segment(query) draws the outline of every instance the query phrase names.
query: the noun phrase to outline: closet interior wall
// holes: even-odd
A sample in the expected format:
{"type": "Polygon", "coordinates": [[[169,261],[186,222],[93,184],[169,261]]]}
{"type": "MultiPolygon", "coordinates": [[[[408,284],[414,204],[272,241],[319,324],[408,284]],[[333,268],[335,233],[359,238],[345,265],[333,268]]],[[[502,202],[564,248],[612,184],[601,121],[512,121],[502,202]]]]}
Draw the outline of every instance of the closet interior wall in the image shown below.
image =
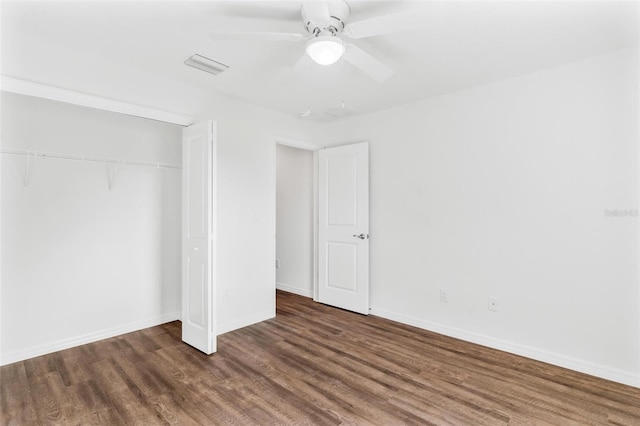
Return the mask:
{"type": "Polygon", "coordinates": [[[180,217],[181,195],[180,178],[181,150],[181,126],[31,97],[2,92],[1,129],[1,294],[1,319],[0,362],[4,364],[176,319],[180,311],[180,217]],[[33,155],[19,155],[27,151],[33,155]]]}

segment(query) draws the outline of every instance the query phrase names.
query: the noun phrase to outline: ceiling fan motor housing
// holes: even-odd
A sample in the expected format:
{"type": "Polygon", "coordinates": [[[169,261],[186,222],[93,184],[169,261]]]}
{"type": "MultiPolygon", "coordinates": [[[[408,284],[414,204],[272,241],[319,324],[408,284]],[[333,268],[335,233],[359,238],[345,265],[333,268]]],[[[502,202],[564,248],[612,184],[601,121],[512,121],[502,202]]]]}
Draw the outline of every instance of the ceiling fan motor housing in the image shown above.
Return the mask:
{"type": "Polygon", "coordinates": [[[350,9],[348,5],[345,1],[330,1],[326,3],[326,15],[315,10],[310,10],[303,5],[301,13],[307,32],[315,36],[324,35],[335,35],[341,33],[345,27],[345,23],[348,18],[350,13],[350,9]]]}

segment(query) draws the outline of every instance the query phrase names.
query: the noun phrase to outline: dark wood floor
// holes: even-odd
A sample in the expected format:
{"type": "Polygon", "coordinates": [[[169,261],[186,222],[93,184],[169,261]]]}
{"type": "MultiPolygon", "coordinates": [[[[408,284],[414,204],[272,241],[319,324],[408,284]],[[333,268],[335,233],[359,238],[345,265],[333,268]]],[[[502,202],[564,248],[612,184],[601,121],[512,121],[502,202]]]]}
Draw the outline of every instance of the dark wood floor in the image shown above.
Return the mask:
{"type": "Polygon", "coordinates": [[[640,390],[464,342],[375,317],[365,317],[315,303],[295,295],[279,292],[277,318],[220,336],[218,343],[219,352],[208,357],[180,342],[179,321],[1,367],[1,425],[64,424],[306,424],[320,425],[357,424],[393,425],[408,424],[495,425],[507,424],[556,425],[640,425],[640,390]]]}

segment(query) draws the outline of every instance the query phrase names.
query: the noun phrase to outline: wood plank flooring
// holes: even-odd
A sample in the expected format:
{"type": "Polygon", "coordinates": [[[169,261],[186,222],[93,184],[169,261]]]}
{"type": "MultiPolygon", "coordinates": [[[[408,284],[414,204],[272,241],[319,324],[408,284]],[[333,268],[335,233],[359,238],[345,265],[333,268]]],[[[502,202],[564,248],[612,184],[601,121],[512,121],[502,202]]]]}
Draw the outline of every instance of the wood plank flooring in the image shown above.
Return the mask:
{"type": "Polygon", "coordinates": [[[217,353],[208,357],[181,342],[179,321],[1,367],[0,372],[1,425],[69,424],[151,424],[364,425],[640,425],[640,390],[374,317],[366,317],[318,304],[296,295],[277,292],[277,318],[219,336],[217,353]]]}

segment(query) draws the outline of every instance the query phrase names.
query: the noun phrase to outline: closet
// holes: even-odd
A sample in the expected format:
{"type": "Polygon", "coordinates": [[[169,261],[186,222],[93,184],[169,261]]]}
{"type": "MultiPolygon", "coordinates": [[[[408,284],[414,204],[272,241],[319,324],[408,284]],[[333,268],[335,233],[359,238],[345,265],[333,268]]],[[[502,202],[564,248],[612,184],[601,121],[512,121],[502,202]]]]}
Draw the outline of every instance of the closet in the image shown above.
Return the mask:
{"type": "Polygon", "coordinates": [[[181,318],[181,201],[182,126],[20,94],[1,92],[0,176],[1,182],[0,250],[1,270],[1,360],[3,364],[181,318]]]}

